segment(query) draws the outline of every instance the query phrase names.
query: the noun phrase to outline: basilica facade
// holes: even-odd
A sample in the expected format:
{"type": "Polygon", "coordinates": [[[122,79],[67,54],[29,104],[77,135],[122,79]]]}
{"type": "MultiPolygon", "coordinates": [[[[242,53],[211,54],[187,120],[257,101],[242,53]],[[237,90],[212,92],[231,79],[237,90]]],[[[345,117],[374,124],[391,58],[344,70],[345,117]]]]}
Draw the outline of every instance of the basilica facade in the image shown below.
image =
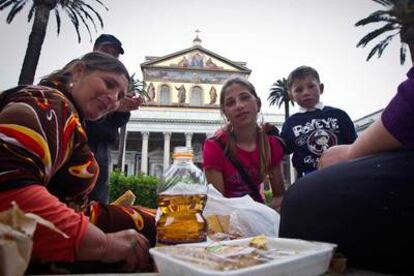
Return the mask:
{"type": "MultiPolygon", "coordinates": [[[[201,41],[198,36],[194,39],[192,47],[161,57],[148,56],[141,65],[142,73],[148,95],[148,100],[139,110],[132,112],[131,118],[127,126],[127,132],[124,153],[124,171],[129,175],[134,175],[140,172],[159,177],[172,161],[171,154],[175,146],[187,146],[193,148],[194,156],[194,161],[197,165],[202,166],[202,149],[204,140],[225,124],[220,112],[219,105],[221,87],[227,78],[236,77],[248,78],[251,72],[246,66],[245,62],[232,61],[201,46],[201,41]]],[[[264,121],[275,124],[280,128],[283,118],[282,114],[263,114],[264,121]]],[[[114,150],[112,154],[112,169],[116,168],[118,151],[114,150]]]]}

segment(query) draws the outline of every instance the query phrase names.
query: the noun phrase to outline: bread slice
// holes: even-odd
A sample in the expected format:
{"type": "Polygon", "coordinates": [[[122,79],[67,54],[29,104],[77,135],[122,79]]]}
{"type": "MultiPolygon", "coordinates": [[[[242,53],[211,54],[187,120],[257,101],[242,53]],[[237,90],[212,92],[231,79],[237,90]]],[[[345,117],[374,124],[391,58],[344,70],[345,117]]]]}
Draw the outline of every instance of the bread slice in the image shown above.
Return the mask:
{"type": "Polygon", "coordinates": [[[208,228],[210,232],[219,233],[229,233],[230,226],[229,219],[230,217],[227,215],[211,215],[207,217],[206,218],[206,219],[208,223],[208,228]]]}
{"type": "Polygon", "coordinates": [[[111,203],[112,205],[125,206],[131,206],[134,204],[136,197],[132,191],[130,190],[128,190],[117,199],[113,202],[111,203]]]}

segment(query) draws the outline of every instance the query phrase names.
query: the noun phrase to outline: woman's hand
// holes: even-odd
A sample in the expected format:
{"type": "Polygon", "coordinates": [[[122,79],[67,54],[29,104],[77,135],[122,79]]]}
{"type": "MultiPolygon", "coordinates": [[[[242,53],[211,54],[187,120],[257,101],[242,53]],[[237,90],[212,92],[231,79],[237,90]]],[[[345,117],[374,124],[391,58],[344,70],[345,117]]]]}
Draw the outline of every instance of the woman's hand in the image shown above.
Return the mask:
{"type": "Polygon", "coordinates": [[[321,169],[335,164],[341,162],[351,159],[349,157],[349,152],[351,145],[338,145],[330,148],[322,155],[319,161],[318,168],[321,169]]]}
{"type": "Polygon", "coordinates": [[[101,259],[102,262],[111,263],[123,261],[125,264],[123,268],[126,272],[141,271],[147,271],[152,266],[151,259],[149,252],[149,248],[150,246],[148,240],[144,236],[132,229],[106,234],[106,244],[103,255],[101,259]]]}
{"type": "Polygon", "coordinates": [[[89,223],[84,237],[80,243],[76,253],[76,259],[80,261],[98,261],[106,263],[124,263],[123,269],[127,272],[138,271],[147,271],[152,269],[152,260],[149,254],[149,242],[143,235],[132,229],[106,234],[93,224],[89,223]]]}
{"type": "Polygon", "coordinates": [[[283,196],[275,196],[274,198],[273,196],[271,203],[270,202],[270,207],[277,211],[278,212],[280,212],[281,204],[282,204],[283,196]]]}
{"type": "Polygon", "coordinates": [[[120,102],[118,109],[115,111],[122,112],[129,112],[133,110],[137,110],[139,107],[144,101],[142,97],[140,96],[135,96],[135,94],[133,93],[128,93],[125,98],[123,98],[120,102]]]}

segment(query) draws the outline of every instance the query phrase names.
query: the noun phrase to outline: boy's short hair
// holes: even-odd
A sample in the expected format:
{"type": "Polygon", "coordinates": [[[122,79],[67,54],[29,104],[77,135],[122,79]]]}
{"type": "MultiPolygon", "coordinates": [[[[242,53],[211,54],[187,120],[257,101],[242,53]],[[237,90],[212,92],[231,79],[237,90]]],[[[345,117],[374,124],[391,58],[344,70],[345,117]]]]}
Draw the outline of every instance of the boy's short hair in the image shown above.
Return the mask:
{"type": "Polygon", "coordinates": [[[292,71],[289,75],[287,81],[288,90],[290,90],[295,80],[302,79],[308,76],[310,76],[314,78],[319,83],[320,83],[320,79],[317,70],[309,66],[300,66],[292,71]]]}

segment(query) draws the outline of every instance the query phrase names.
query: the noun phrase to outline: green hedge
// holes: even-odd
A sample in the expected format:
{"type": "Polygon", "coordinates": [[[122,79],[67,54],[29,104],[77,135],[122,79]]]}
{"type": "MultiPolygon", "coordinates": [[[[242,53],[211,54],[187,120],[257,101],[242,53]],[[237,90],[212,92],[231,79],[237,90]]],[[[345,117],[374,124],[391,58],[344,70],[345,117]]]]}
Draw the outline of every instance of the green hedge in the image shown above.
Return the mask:
{"type": "Polygon", "coordinates": [[[156,208],[156,187],[160,180],[158,178],[141,174],[137,176],[126,176],[121,172],[116,171],[112,173],[110,179],[110,202],[114,201],[126,191],[131,190],[136,196],[135,204],[140,205],[151,208],[156,208]]]}
{"type": "MultiPolygon", "coordinates": [[[[151,208],[156,208],[156,187],[160,180],[161,179],[151,176],[147,176],[143,174],[139,174],[138,176],[126,176],[120,172],[116,171],[112,173],[110,179],[110,202],[114,201],[126,191],[131,190],[136,196],[135,204],[140,205],[151,208]]],[[[267,205],[269,205],[272,199],[272,192],[269,190],[264,190],[265,200],[267,205]]]]}

